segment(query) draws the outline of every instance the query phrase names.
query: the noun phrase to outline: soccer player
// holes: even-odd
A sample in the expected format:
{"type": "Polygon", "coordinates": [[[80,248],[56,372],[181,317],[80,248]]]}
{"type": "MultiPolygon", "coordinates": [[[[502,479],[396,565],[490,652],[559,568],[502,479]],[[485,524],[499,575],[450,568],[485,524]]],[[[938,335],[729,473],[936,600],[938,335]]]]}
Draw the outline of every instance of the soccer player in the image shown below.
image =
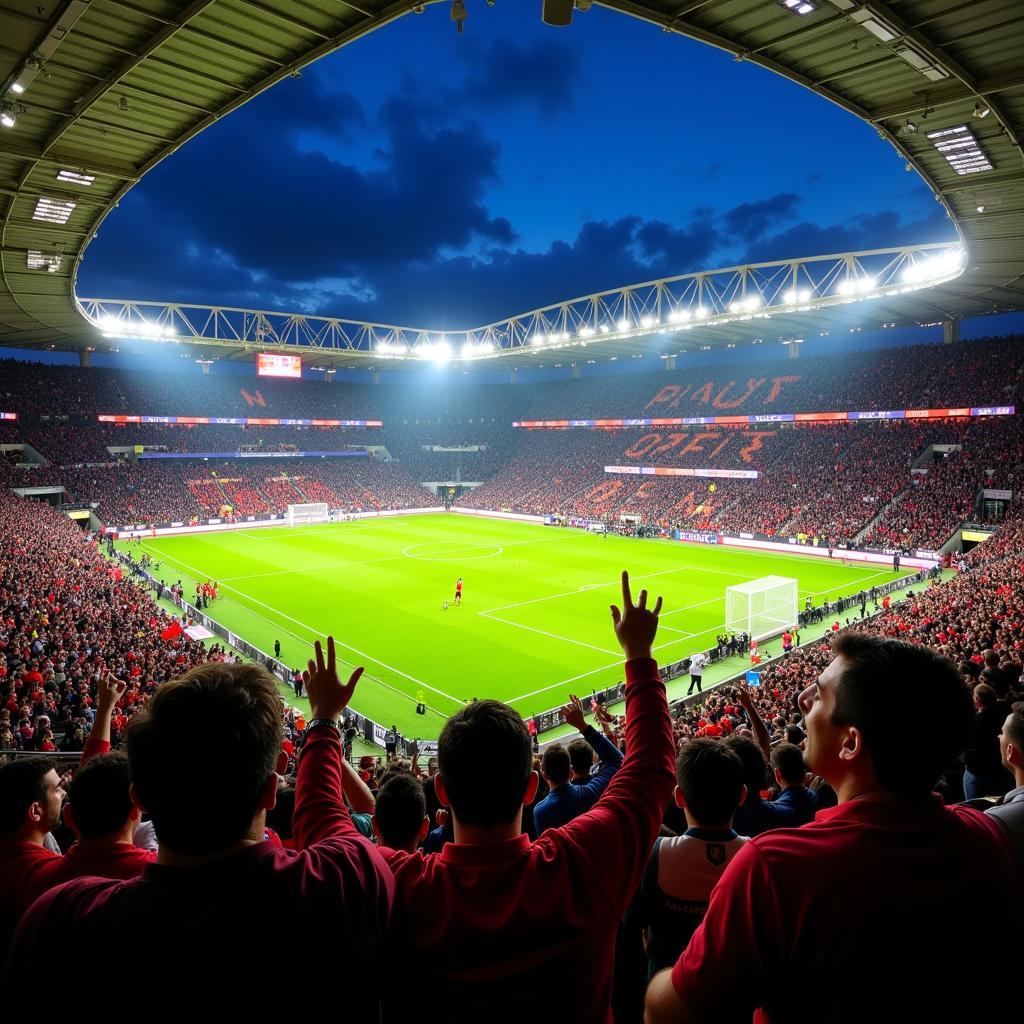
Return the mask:
{"type": "Polygon", "coordinates": [[[461,577],[456,581],[455,594],[455,603],[457,606],[461,604],[463,586],[463,581],[461,577]]]}

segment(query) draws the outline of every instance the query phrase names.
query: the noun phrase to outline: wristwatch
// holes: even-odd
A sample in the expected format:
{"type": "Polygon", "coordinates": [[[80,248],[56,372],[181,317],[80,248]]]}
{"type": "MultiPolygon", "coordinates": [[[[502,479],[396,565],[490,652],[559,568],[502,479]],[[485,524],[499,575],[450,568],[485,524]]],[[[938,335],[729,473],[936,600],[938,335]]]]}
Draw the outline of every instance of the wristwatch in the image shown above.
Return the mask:
{"type": "Polygon", "coordinates": [[[329,726],[340,738],[341,734],[340,726],[338,720],[329,718],[316,718],[307,723],[307,733],[317,726],[329,726]]]}

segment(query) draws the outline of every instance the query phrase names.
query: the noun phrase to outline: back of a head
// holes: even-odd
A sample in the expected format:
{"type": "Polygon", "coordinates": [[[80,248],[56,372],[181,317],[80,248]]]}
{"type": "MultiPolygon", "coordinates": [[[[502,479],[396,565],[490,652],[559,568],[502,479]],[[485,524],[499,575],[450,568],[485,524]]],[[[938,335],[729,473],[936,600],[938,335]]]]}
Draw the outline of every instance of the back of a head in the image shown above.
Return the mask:
{"type": "Polygon", "coordinates": [[[1006,738],[1024,755],[1024,702],[1017,702],[1012,705],[1011,711],[1006,720],[1003,731],[1006,738]]]}
{"type": "Polygon", "coordinates": [[[584,739],[576,739],[569,744],[568,751],[571,767],[573,772],[580,775],[586,775],[590,773],[593,766],[594,756],[593,750],[584,739]]]}
{"type": "Polygon", "coordinates": [[[103,838],[116,833],[124,827],[133,811],[130,793],[131,778],[128,760],[124,752],[117,751],[92,758],[77,772],[68,790],[68,802],[71,807],[74,825],[82,839],[90,840],[103,838]]]}
{"type": "Polygon", "coordinates": [[[771,751],[771,759],[772,767],[776,770],[787,785],[797,785],[803,782],[806,770],[802,751],[795,745],[791,743],[781,743],[771,751]]]}
{"type": "Polygon", "coordinates": [[[831,719],[833,725],[856,726],[862,734],[879,782],[886,788],[909,798],[927,794],[947,767],[968,745],[973,728],[974,714],[970,693],[951,660],[925,647],[902,641],[849,631],[836,638],[833,649],[848,663],[837,683],[835,704],[831,719]]]}
{"type": "Polygon", "coordinates": [[[159,686],[146,708],[131,719],[125,737],[134,788],[142,804],[152,817],[160,844],[182,853],[204,853],[219,850],[243,838],[252,822],[265,781],[274,773],[282,742],[281,705],[274,678],[260,665],[209,663],[192,669],[178,679],[159,686]]]}
{"type": "Polygon", "coordinates": [[[676,781],[692,818],[703,826],[720,827],[729,823],[739,804],[744,784],[744,766],[739,756],[726,744],[707,739],[699,738],[687,742],[680,751],[676,763],[676,781]]]}
{"type": "Polygon", "coordinates": [[[721,744],[738,756],[743,766],[743,782],[748,791],[748,800],[752,798],[764,788],[766,783],[766,763],[760,748],[754,740],[747,736],[736,734],[732,734],[723,740],[721,744]]]}
{"type": "Polygon", "coordinates": [[[506,705],[494,700],[477,700],[465,706],[445,723],[438,742],[438,767],[456,818],[463,824],[487,827],[511,821],[519,810],[532,767],[532,745],[526,726],[519,714],[506,705]]]}
{"type": "Polygon", "coordinates": [[[987,708],[995,706],[998,699],[995,689],[986,683],[978,683],[973,690],[974,698],[979,708],[987,708]]]}
{"type": "Polygon", "coordinates": [[[50,771],[55,769],[55,762],[48,757],[34,756],[15,760],[0,766],[0,839],[11,838],[25,821],[26,814],[33,803],[46,803],[47,789],[46,777],[50,771]]]}
{"type": "Polygon", "coordinates": [[[548,746],[543,752],[541,766],[545,777],[552,786],[558,786],[567,783],[570,777],[571,759],[569,751],[560,743],[555,743],[548,746]]]}
{"type": "Polygon", "coordinates": [[[377,795],[374,815],[383,845],[393,849],[403,849],[418,836],[426,813],[426,803],[422,785],[418,778],[409,773],[393,773],[383,782],[377,795]]]}

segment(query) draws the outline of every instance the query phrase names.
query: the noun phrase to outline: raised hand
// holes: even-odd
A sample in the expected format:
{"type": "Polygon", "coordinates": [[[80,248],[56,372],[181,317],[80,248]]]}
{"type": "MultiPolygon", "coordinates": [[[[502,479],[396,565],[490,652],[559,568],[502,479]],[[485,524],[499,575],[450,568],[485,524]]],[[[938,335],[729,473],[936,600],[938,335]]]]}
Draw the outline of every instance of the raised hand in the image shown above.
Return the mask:
{"type": "Polygon", "coordinates": [[[744,709],[748,711],[752,709],[752,704],[753,696],[749,687],[745,680],[738,680],[736,688],[736,696],[738,701],[744,709]]]}
{"type": "Polygon", "coordinates": [[[127,683],[123,680],[116,678],[111,671],[107,671],[98,684],[97,695],[97,711],[110,714],[127,689],[127,683]]]}
{"type": "Polygon", "coordinates": [[[647,609],[647,590],[641,590],[637,604],[633,604],[630,587],[628,572],[624,571],[622,577],[623,608],[621,612],[617,606],[611,605],[611,613],[616,636],[625,653],[627,660],[652,657],[652,646],[658,626],[658,616],[662,607],[662,598],[659,596],[653,609],[647,609]]]}
{"type": "Polygon", "coordinates": [[[574,695],[570,695],[569,703],[568,703],[560,709],[565,722],[582,733],[587,727],[584,708],[581,699],[574,695]]]}
{"type": "Polygon", "coordinates": [[[314,644],[315,659],[309,659],[306,670],[302,674],[303,681],[310,704],[312,717],[337,720],[351,699],[358,681],[364,670],[362,666],[356,668],[351,675],[346,684],[342,684],[336,669],[335,641],[331,635],[327,639],[327,657],[325,662],[323,649],[320,640],[314,644]]]}

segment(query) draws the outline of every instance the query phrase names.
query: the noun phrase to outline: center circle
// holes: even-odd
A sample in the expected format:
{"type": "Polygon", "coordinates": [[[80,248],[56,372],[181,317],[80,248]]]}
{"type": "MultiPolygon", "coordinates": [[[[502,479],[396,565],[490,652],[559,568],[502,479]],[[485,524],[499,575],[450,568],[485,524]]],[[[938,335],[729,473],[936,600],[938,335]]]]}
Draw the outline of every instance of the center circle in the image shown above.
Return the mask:
{"type": "Polygon", "coordinates": [[[410,545],[403,549],[402,553],[405,557],[417,560],[441,562],[475,560],[496,557],[503,553],[503,547],[497,545],[468,543],[464,544],[452,544],[448,542],[427,542],[410,545]]]}

